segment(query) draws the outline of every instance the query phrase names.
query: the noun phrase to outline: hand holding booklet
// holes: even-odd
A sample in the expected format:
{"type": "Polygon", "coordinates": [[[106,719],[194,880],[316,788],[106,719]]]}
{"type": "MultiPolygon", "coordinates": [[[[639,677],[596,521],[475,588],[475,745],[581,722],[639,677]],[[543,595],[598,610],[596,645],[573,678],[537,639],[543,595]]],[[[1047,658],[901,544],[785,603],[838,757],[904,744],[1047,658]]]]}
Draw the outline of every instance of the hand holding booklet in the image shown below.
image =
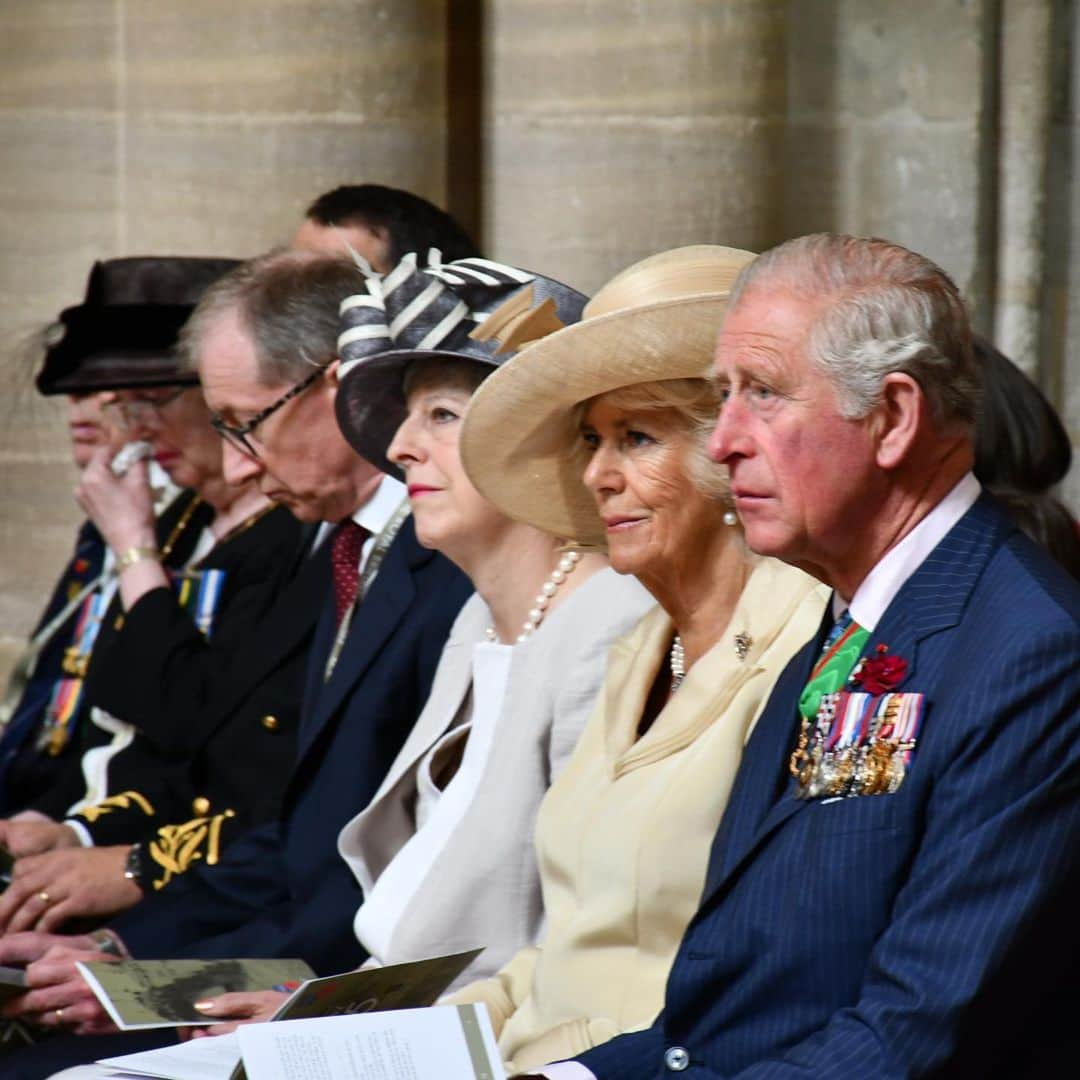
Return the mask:
{"type": "MultiPolygon", "coordinates": [[[[290,1021],[289,1028],[300,1019],[351,1017],[378,1011],[381,1016],[430,1011],[413,1007],[431,1005],[480,952],[474,951],[403,964],[361,970],[304,982],[277,1011],[272,1022],[290,1021]],[[405,1010],[392,1014],[384,1010],[405,1010]]],[[[100,1061],[123,1076],[159,1078],[163,1080],[222,1080],[245,1075],[240,1065],[241,1047],[238,1034],[197,1040],[184,1044],[100,1061]]],[[[179,974],[178,962],[135,961],[117,965],[88,965],[103,968],[141,967],[152,970],[156,965],[171,964],[170,974],[179,974]]],[[[111,1015],[117,1006],[105,996],[105,979],[90,972],[89,983],[111,1015]]],[[[276,970],[268,969],[263,978],[280,979],[281,961],[262,961],[278,965],[276,970]]],[[[292,1075],[308,1080],[320,1074],[298,1072],[292,1075]]],[[[242,1031],[268,1027],[264,1024],[243,1025],[242,1031]]],[[[205,1026],[207,1017],[201,1016],[195,1022],[205,1026]]],[[[212,967],[211,962],[200,962],[203,968],[212,967]]],[[[265,981],[257,989],[267,989],[269,983],[265,981]]],[[[414,1025],[406,1025],[408,1038],[414,1025]]],[[[480,1010],[486,1025],[486,1012],[480,1010]]]]}
{"type": "Polygon", "coordinates": [[[205,1026],[208,1019],[194,1008],[194,1002],[226,992],[265,990],[284,984],[293,989],[313,974],[311,967],[299,960],[255,959],[226,959],[222,960],[148,960],[113,963],[77,963],[78,970],[114,1023],[123,1031],[182,1026],[205,1026]]]}

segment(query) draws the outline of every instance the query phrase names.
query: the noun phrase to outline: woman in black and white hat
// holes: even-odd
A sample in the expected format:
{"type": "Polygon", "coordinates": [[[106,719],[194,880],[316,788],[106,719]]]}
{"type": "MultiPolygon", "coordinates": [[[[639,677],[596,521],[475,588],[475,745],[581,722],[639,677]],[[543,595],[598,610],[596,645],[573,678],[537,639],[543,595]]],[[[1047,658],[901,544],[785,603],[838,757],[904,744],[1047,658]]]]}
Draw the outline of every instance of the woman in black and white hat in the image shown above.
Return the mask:
{"type": "MultiPolygon", "coordinates": [[[[506,516],[475,491],[457,452],[461,423],[474,390],[523,344],[577,319],[586,298],[552,279],[475,258],[442,265],[436,255],[423,267],[410,255],[386,276],[368,275],[358,295],[344,302],[338,417],[347,438],[363,457],[406,479],[418,539],[452,559],[468,574],[478,591],[463,608],[444,650],[428,702],[371,804],[341,831],[339,846],[366,898],[355,917],[355,932],[375,963],[394,963],[485,947],[458,982],[491,973],[540,933],[542,915],[532,836],[537,804],[571,753],[603,678],[608,647],[653,604],[637,582],[608,570],[606,557],[506,516]]],[[[226,995],[207,1004],[208,1017],[262,1019],[280,1000],[279,995],[226,995]]]]}

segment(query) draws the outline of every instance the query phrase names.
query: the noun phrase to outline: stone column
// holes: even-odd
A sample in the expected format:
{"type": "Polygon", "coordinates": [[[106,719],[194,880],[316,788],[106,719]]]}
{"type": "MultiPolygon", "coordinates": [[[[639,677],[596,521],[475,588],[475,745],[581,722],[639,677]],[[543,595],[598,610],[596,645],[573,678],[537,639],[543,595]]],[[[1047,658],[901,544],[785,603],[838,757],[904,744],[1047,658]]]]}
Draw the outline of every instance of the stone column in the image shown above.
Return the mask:
{"type": "Polygon", "coordinates": [[[1052,62],[1051,34],[1053,21],[1051,0],[1005,0],[1002,10],[1000,74],[1000,147],[998,168],[997,275],[995,302],[995,339],[1000,348],[1035,378],[1039,377],[1044,284],[1047,190],[1050,141],[1052,62]]]}
{"type": "Polygon", "coordinates": [[[910,0],[794,0],[789,6],[789,133],[785,224],[788,235],[827,230],[879,235],[930,256],[952,273],[986,322],[991,318],[990,300],[993,289],[996,146],[994,79],[996,75],[996,4],[977,1],[912,4],[910,0]]]}
{"type": "Polygon", "coordinates": [[[779,0],[638,0],[593,0],[587,4],[569,0],[490,0],[487,10],[484,203],[486,244],[491,255],[554,275],[588,291],[634,260],[661,249],[694,242],[714,242],[755,249],[779,239],[778,191],[782,178],[781,141],[784,105],[784,3],[779,0]]]}

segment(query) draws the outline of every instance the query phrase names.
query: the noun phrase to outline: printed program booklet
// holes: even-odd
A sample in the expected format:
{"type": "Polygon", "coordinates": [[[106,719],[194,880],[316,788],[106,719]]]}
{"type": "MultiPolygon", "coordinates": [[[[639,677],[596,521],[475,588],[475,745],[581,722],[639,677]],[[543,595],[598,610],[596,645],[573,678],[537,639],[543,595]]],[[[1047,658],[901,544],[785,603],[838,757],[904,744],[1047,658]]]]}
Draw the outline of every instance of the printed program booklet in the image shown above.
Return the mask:
{"type": "Polygon", "coordinates": [[[477,1004],[416,1009],[287,1022],[282,1024],[252,1024],[237,1031],[248,1080],[504,1080],[504,1073],[486,1007],[477,1004]]]}
{"type": "MultiPolygon", "coordinates": [[[[482,950],[476,949],[468,952],[384,967],[377,967],[306,981],[295,991],[272,1018],[272,1022],[331,1017],[389,1010],[405,1010],[432,1004],[482,950]]],[[[159,1078],[165,1080],[234,1080],[244,1076],[239,1039],[235,1034],[195,1040],[179,1045],[99,1061],[122,1076],[159,1078]]],[[[203,1015],[199,1023],[206,1025],[209,1019],[203,1015]]]]}
{"type": "Polygon", "coordinates": [[[314,973],[303,960],[279,959],[224,959],[218,960],[127,960],[116,963],[93,962],[77,964],[79,971],[113,1021],[122,1030],[139,1030],[166,1027],[206,1025],[208,1019],[194,1008],[194,1002],[230,991],[268,990],[282,985],[291,991],[314,973]]]}

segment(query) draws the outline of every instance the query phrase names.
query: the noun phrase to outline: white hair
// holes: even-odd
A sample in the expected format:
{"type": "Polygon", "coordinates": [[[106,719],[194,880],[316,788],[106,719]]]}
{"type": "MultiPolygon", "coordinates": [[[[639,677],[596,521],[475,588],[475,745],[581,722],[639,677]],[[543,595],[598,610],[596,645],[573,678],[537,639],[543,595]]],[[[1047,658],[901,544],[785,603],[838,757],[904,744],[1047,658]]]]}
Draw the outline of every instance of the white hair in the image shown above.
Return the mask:
{"type": "Polygon", "coordinates": [[[918,382],[928,401],[932,419],[939,430],[955,427],[973,428],[980,398],[980,376],[973,349],[968,314],[956,286],[946,273],[929,260],[898,245],[879,239],[820,233],[791,240],[763,254],[742,271],[733,288],[729,309],[751,288],[779,289],[823,306],[808,334],[807,355],[829,378],[836,391],[842,414],[848,418],[862,418],[880,401],[884,378],[892,372],[905,372],[918,382]]]}

